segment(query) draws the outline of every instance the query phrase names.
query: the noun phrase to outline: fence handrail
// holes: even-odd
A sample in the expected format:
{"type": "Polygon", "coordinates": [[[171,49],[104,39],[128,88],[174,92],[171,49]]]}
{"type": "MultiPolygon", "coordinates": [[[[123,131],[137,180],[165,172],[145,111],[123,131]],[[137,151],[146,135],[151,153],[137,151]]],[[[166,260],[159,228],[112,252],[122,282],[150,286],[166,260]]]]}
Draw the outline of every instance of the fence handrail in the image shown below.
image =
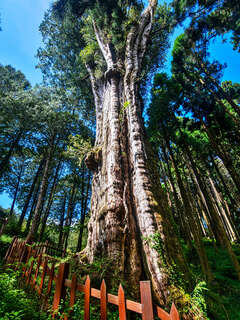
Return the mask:
{"type": "MultiPolygon", "coordinates": [[[[70,297],[69,306],[73,307],[76,301],[76,292],[84,292],[84,320],[90,320],[90,301],[92,296],[100,301],[100,308],[101,320],[107,319],[107,305],[112,304],[118,306],[120,320],[126,320],[126,311],[128,310],[140,314],[143,320],[154,320],[154,314],[161,320],[180,320],[179,314],[173,302],[169,313],[158,306],[152,304],[151,285],[151,281],[140,281],[140,292],[141,302],[136,302],[125,298],[125,294],[121,283],[119,286],[118,295],[108,293],[104,279],[102,281],[100,289],[92,288],[90,278],[88,275],[84,284],[78,283],[76,274],[73,274],[71,279],[68,279],[69,273],[69,263],[62,263],[59,265],[57,275],[54,260],[50,257],[38,252],[33,246],[27,246],[25,241],[18,240],[15,236],[5,256],[5,263],[11,263],[16,262],[15,268],[17,268],[24,251],[27,252],[26,262],[22,268],[22,278],[26,278],[26,284],[30,285],[35,289],[41,298],[46,277],[48,275],[48,281],[45,299],[51,294],[53,280],[55,283],[55,289],[52,308],[53,310],[53,318],[55,317],[55,313],[59,308],[61,300],[66,301],[66,292],[69,287],[70,291],[70,297]],[[39,276],[41,276],[39,285],[36,283],[39,276]],[[49,260],[51,264],[51,268],[48,266],[49,260]],[[34,271],[34,263],[38,263],[37,264],[34,271]],[[36,259],[29,260],[32,256],[36,259]],[[32,261],[28,266],[27,262],[32,261]],[[42,266],[42,271],[39,270],[42,266]]],[[[71,309],[69,314],[64,314],[64,320],[70,319],[72,310],[71,309]]]]}

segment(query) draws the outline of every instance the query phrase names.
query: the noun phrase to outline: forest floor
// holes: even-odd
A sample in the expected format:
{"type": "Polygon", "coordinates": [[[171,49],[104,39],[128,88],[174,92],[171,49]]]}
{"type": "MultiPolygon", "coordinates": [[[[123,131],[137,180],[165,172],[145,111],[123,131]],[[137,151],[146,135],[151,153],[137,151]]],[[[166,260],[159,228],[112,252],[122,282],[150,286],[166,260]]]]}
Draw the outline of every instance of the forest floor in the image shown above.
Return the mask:
{"type": "MultiPolygon", "coordinates": [[[[207,315],[209,320],[240,320],[240,283],[229,258],[227,251],[219,248],[217,251],[214,247],[213,240],[203,239],[205,248],[213,275],[214,278],[211,284],[204,285],[196,294],[196,300],[200,304],[202,304],[202,309],[206,310],[207,315]]],[[[195,250],[191,250],[185,246],[185,255],[196,280],[196,283],[202,283],[200,266],[197,255],[195,250]]],[[[233,244],[234,251],[239,261],[240,261],[240,244],[233,244]]]]}
{"type": "MultiPolygon", "coordinates": [[[[212,320],[240,320],[240,283],[237,278],[226,251],[220,249],[216,252],[211,241],[204,239],[204,243],[210,263],[214,278],[211,284],[207,284],[202,280],[200,268],[195,250],[190,250],[185,246],[185,253],[195,279],[197,284],[194,293],[195,302],[201,307],[201,309],[206,311],[207,319],[212,320]]],[[[0,320],[6,320],[10,319],[19,320],[46,320],[50,317],[44,312],[40,312],[40,307],[39,302],[34,294],[19,287],[18,274],[12,271],[3,269],[2,262],[4,255],[13,237],[5,235],[0,238],[0,320]]],[[[240,245],[233,245],[233,246],[236,255],[240,261],[240,245]]],[[[111,319],[117,319],[117,315],[112,314],[111,319]]],[[[81,314],[78,304],[77,307],[79,316],[81,314]]]]}

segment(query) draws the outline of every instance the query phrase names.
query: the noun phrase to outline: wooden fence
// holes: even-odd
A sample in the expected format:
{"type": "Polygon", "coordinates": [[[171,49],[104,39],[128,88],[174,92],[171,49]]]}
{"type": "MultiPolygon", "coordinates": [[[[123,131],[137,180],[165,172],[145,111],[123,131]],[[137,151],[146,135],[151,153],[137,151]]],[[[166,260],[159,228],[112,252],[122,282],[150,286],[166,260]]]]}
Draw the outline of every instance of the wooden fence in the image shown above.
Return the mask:
{"type": "Polygon", "coordinates": [[[52,306],[53,314],[53,318],[55,318],[62,300],[66,305],[67,295],[67,288],[70,288],[69,311],[63,315],[64,320],[70,319],[73,311],[73,307],[76,301],[76,293],[81,291],[84,295],[84,301],[83,305],[84,311],[84,320],[90,320],[90,303],[93,303],[92,296],[100,301],[100,319],[103,320],[107,319],[107,305],[110,304],[117,306],[120,320],[127,320],[127,309],[140,315],[143,320],[153,320],[155,316],[162,320],[180,320],[179,314],[173,302],[170,313],[168,313],[161,308],[152,304],[151,286],[150,281],[140,281],[140,291],[141,303],[126,299],[122,285],[119,286],[118,295],[114,295],[107,292],[105,281],[103,280],[101,284],[100,290],[91,287],[91,282],[88,275],[84,284],[78,284],[76,274],[72,274],[71,279],[68,279],[69,273],[69,263],[61,263],[58,268],[55,267],[56,263],[56,259],[46,255],[43,250],[39,253],[38,248],[29,246],[24,241],[14,238],[5,256],[5,263],[12,265],[15,269],[19,269],[22,280],[28,285],[32,287],[46,303],[52,292],[54,292],[52,306]],[[25,251],[25,263],[19,263],[25,251]]]}

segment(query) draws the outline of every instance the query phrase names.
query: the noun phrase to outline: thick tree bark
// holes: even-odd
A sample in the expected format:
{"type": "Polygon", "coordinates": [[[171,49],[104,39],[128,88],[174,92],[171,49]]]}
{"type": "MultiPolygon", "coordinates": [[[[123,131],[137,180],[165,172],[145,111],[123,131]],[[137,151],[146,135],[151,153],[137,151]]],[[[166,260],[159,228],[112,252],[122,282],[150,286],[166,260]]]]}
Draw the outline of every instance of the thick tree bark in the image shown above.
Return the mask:
{"type": "Polygon", "coordinates": [[[138,24],[130,30],[126,40],[125,61],[115,61],[115,56],[111,46],[94,24],[97,41],[107,64],[107,71],[103,79],[97,80],[89,64],[88,68],[95,100],[97,124],[95,149],[86,157],[86,165],[93,171],[91,209],[91,216],[88,227],[88,242],[85,251],[90,262],[97,257],[104,257],[112,260],[114,270],[118,272],[119,277],[126,277],[134,291],[138,292],[139,280],[143,278],[151,278],[155,295],[161,304],[167,305],[172,298],[173,287],[170,283],[171,272],[169,271],[174,260],[184,267],[184,259],[171,220],[171,212],[167,205],[167,201],[163,195],[159,195],[162,189],[155,171],[150,170],[156,165],[148,162],[153,161],[147,150],[142,114],[142,107],[139,100],[138,81],[142,62],[152,25],[153,14],[157,1],[152,0],[142,14],[138,24]]]}
{"type": "Polygon", "coordinates": [[[31,186],[26,200],[24,204],[24,206],[18,222],[18,226],[21,231],[22,224],[24,220],[26,213],[30,203],[34,189],[41,171],[43,166],[44,160],[42,159],[40,163],[37,171],[35,175],[31,186]]]}
{"type": "Polygon", "coordinates": [[[138,94],[137,78],[151,28],[154,3],[152,3],[142,16],[138,28],[133,28],[128,35],[125,60],[125,75],[123,79],[121,73],[116,69],[109,49],[98,35],[98,40],[109,69],[101,83],[95,80],[89,68],[95,98],[97,121],[96,151],[91,153],[86,160],[86,164],[93,170],[91,216],[88,229],[88,242],[86,250],[90,263],[96,257],[109,257],[114,261],[115,267],[123,278],[126,273],[133,288],[137,288],[139,281],[142,277],[150,276],[152,280],[154,291],[160,302],[166,305],[170,296],[170,291],[169,273],[167,265],[171,263],[167,241],[174,243],[176,256],[180,255],[178,251],[179,245],[173,231],[171,241],[166,235],[169,231],[166,227],[172,228],[163,209],[162,204],[157,201],[153,193],[149,171],[146,150],[144,130],[138,94]],[[153,244],[153,239],[158,234],[162,252],[159,252],[153,244]],[[128,107],[123,110],[123,106],[127,101],[128,107]]]}

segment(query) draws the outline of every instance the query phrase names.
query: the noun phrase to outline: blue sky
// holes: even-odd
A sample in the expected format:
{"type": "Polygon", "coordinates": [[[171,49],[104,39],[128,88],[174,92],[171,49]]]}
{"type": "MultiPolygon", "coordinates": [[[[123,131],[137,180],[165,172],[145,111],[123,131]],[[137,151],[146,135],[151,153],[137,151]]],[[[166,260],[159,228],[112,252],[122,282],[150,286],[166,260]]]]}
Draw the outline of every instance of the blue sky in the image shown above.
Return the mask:
{"type": "MultiPolygon", "coordinates": [[[[0,64],[5,65],[9,64],[17,69],[22,71],[30,82],[33,85],[42,81],[41,71],[35,68],[37,61],[35,55],[37,50],[41,44],[41,36],[38,30],[38,28],[43,18],[44,12],[50,7],[51,0],[0,0],[0,14],[2,31],[0,33],[0,64]]],[[[0,195],[0,205],[5,208],[11,207],[11,200],[5,193],[0,195]]]]}
{"type": "MultiPolygon", "coordinates": [[[[0,11],[2,32],[0,32],[0,63],[4,65],[9,64],[23,72],[31,83],[33,85],[42,81],[41,71],[35,68],[37,61],[35,57],[36,51],[41,45],[41,36],[38,30],[38,28],[43,18],[44,13],[49,7],[52,1],[50,0],[0,0],[0,11]]],[[[239,54],[232,50],[232,46],[228,43],[223,44],[219,38],[211,47],[211,56],[223,63],[225,62],[229,65],[225,71],[223,79],[231,80],[234,82],[239,82],[240,63],[239,54]]],[[[5,193],[4,195],[0,195],[0,205],[6,208],[10,206],[11,201],[5,193]]],[[[177,29],[174,35],[173,39],[179,34],[181,33],[181,29],[177,29]]],[[[167,63],[166,70],[170,70],[170,62],[167,63]]]]}
{"type": "Polygon", "coordinates": [[[41,71],[34,68],[37,62],[35,56],[36,52],[41,43],[41,36],[37,29],[43,18],[44,13],[48,8],[52,1],[48,0],[0,0],[0,11],[2,32],[0,32],[0,63],[4,65],[9,64],[22,71],[33,85],[42,80],[41,71]]]}

